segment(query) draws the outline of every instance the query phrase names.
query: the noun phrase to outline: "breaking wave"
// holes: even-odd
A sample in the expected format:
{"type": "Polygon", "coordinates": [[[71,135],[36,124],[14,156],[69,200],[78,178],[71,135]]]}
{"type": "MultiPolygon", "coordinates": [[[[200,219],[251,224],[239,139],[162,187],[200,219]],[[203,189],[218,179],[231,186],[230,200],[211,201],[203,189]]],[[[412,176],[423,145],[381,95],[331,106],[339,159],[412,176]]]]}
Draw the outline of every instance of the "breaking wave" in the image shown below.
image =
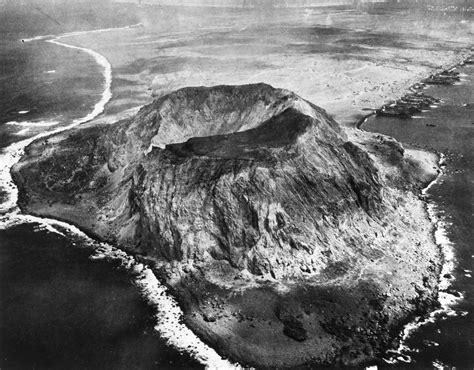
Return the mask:
{"type": "Polygon", "coordinates": [[[57,125],[61,122],[58,121],[50,120],[46,121],[20,121],[22,122],[14,121],[10,121],[5,124],[10,125],[11,125],[23,127],[47,127],[57,125]]]}
{"type": "Polygon", "coordinates": [[[89,237],[78,228],[62,221],[28,215],[18,214],[14,215],[7,215],[0,219],[0,230],[27,223],[37,224],[36,230],[58,234],[69,239],[76,245],[95,250],[89,259],[96,260],[104,260],[112,262],[119,262],[120,266],[132,277],[134,285],[139,289],[142,296],[154,310],[155,330],[166,343],[181,352],[185,352],[209,369],[239,369],[240,366],[221,358],[216,351],[205,344],[186,326],[182,323],[183,313],[175,299],[168,293],[168,289],[160,283],[150,268],[139,262],[133,257],[107,243],[99,242],[89,237]]]}
{"type": "MultiPolygon", "coordinates": [[[[0,206],[0,230],[24,223],[35,223],[39,231],[45,231],[59,234],[88,247],[94,248],[94,252],[90,259],[103,259],[113,261],[119,261],[121,265],[133,278],[134,283],[140,291],[142,295],[155,310],[155,330],[167,343],[180,351],[188,353],[195,359],[208,368],[217,369],[233,369],[241,367],[223,359],[211,348],[204,343],[187,327],[182,322],[183,313],[175,300],[168,292],[167,288],[160,283],[150,268],[138,262],[124,252],[105,243],[101,243],[90,238],[75,226],[56,220],[20,214],[17,206],[18,196],[18,190],[12,180],[10,169],[20,160],[29,144],[37,139],[65,131],[92,120],[103,112],[106,105],[112,97],[111,87],[112,81],[112,66],[105,57],[94,50],[65,43],[60,40],[66,37],[89,33],[94,33],[121,30],[139,26],[134,26],[68,33],[60,36],[39,36],[22,40],[23,42],[44,41],[68,48],[80,50],[92,56],[103,69],[104,89],[100,100],[95,105],[92,111],[84,117],[75,120],[68,125],[49,131],[44,132],[35,136],[12,144],[3,150],[0,156],[0,187],[6,194],[6,199],[0,206]]],[[[23,126],[29,126],[27,122],[12,122],[8,124],[23,126]]],[[[43,126],[49,126],[43,122],[43,126]]]]}
{"type": "MultiPolygon", "coordinates": [[[[407,345],[407,341],[413,333],[421,327],[430,323],[434,323],[440,316],[454,316],[463,315],[463,313],[455,311],[452,307],[463,298],[462,294],[449,289],[454,279],[453,274],[456,264],[454,249],[452,243],[447,235],[447,228],[449,224],[440,213],[437,207],[433,202],[427,201],[426,206],[427,212],[432,224],[434,225],[434,235],[435,241],[441,252],[443,259],[443,263],[438,286],[439,291],[438,296],[439,308],[431,313],[426,317],[418,317],[404,327],[398,349],[387,351],[387,357],[383,359],[386,363],[393,364],[400,362],[410,363],[413,360],[409,354],[415,352],[407,345]]],[[[422,190],[422,195],[426,198],[430,189],[441,180],[444,174],[441,170],[437,177],[422,190]]],[[[443,169],[445,160],[444,154],[440,154],[438,166],[443,169]]]]}

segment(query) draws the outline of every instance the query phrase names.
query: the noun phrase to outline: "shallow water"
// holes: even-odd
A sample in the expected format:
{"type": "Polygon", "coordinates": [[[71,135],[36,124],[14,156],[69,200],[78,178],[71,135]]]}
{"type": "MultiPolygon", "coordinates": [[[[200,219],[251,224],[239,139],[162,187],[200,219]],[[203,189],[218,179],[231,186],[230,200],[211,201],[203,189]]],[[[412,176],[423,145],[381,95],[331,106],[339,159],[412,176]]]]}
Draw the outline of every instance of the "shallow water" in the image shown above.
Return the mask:
{"type": "Polygon", "coordinates": [[[91,56],[76,50],[69,50],[57,45],[36,42],[23,43],[19,40],[8,40],[0,42],[0,82],[0,147],[4,147],[10,143],[44,130],[41,123],[50,121],[65,122],[84,116],[91,106],[99,99],[102,92],[102,81],[96,77],[100,73],[100,67],[91,56]],[[11,124],[4,125],[8,122],[30,123],[28,127],[11,124]]]}
{"type": "MultiPolygon", "coordinates": [[[[183,367],[188,368],[203,368],[198,361],[168,345],[168,341],[159,337],[157,331],[157,308],[148,301],[134,274],[116,258],[89,258],[95,253],[86,237],[77,230],[66,236],[56,232],[46,219],[41,225],[26,218],[18,224],[11,221],[15,218],[13,205],[16,201],[16,193],[8,174],[9,167],[17,160],[28,140],[20,142],[18,133],[25,129],[29,130],[21,134],[21,139],[38,134],[44,136],[52,125],[55,131],[86,122],[101,113],[110,96],[111,73],[110,65],[104,57],[88,49],[73,47],[53,38],[54,45],[39,40],[18,45],[20,55],[31,44],[32,49],[47,52],[52,46],[59,55],[64,48],[64,57],[50,74],[55,74],[58,68],[64,69],[58,78],[59,87],[65,83],[69,85],[67,94],[51,82],[46,94],[29,94],[30,98],[17,100],[27,105],[18,106],[11,100],[11,109],[4,114],[3,122],[13,119],[20,123],[0,125],[0,133],[3,139],[0,143],[1,184],[5,185],[0,194],[0,210],[11,210],[0,222],[0,369],[47,368],[107,368],[114,369],[183,367]],[[79,56],[76,61],[84,59],[84,65],[77,67],[74,63],[66,62],[71,52],[79,56]],[[80,83],[71,82],[68,77],[80,74],[87,89],[80,83]],[[67,112],[57,116],[55,109],[65,103],[67,112]],[[43,117],[40,122],[30,119],[35,115],[43,117]],[[38,107],[43,105],[47,108],[42,112],[38,107]],[[12,141],[16,142],[13,146],[5,147],[12,141]],[[67,106],[68,99],[75,102],[67,106]]],[[[25,73],[34,76],[33,80],[19,78],[16,82],[19,90],[45,85],[35,77],[45,65],[31,67],[25,66],[25,73]]],[[[2,73],[9,79],[7,67],[2,73]]]]}
{"type": "Polygon", "coordinates": [[[474,66],[464,66],[457,69],[464,74],[462,83],[454,86],[433,86],[426,89],[424,93],[443,99],[443,104],[417,115],[417,119],[401,119],[382,117],[372,117],[361,127],[365,130],[379,132],[393,137],[402,142],[437,151],[445,154],[447,167],[439,182],[430,188],[428,195],[446,224],[447,235],[453,245],[457,262],[454,273],[455,277],[452,287],[464,295],[464,299],[453,307],[457,314],[449,317],[442,315],[433,323],[421,327],[406,342],[413,351],[409,355],[416,361],[410,365],[403,364],[410,367],[430,366],[435,363],[464,368],[474,366],[474,282],[472,278],[472,271],[474,267],[473,233],[474,189],[474,66]]]}

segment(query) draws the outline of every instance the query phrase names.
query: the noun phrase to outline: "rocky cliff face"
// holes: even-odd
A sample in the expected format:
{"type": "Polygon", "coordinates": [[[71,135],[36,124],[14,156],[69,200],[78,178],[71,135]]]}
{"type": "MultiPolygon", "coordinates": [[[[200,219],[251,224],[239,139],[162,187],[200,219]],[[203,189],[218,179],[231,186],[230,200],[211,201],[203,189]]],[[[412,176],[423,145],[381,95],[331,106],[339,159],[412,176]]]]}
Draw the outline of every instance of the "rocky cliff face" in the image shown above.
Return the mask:
{"type": "Polygon", "coordinates": [[[371,357],[389,344],[395,333],[412,312],[431,302],[437,281],[438,252],[432,241],[422,204],[415,195],[416,189],[434,173],[427,171],[431,158],[422,161],[391,139],[359,132],[345,133],[324,111],[291,92],[260,85],[186,88],[163,97],[141,109],[135,118],[110,125],[89,125],[33,143],[13,172],[21,193],[20,205],[26,212],[66,219],[110,242],[147,258],[166,283],[172,287],[185,308],[188,323],[206,340],[239,361],[256,365],[275,366],[333,362],[358,363],[371,357]]]}

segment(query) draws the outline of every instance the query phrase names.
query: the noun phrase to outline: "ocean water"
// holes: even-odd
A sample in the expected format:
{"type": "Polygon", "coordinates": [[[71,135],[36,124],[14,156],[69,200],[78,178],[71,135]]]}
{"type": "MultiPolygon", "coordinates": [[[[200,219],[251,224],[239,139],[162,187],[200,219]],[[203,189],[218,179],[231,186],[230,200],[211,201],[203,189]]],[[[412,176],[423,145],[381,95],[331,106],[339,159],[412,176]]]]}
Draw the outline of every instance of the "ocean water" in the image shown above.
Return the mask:
{"type": "MultiPolygon", "coordinates": [[[[60,227],[52,220],[30,218],[17,215],[15,187],[10,182],[9,167],[19,159],[24,148],[35,137],[66,129],[90,120],[102,112],[111,95],[110,89],[112,74],[110,65],[106,59],[92,50],[72,46],[55,37],[37,40],[10,38],[2,42],[0,58],[2,86],[0,93],[0,106],[2,114],[0,121],[0,369],[82,368],[95,369],[202,368],[204,363],[222,361],[215,353],[182,327],[179,308],[148,270],[129,257],[121,254],[106,246],[97,251],[98,244],[74,228],[64,225],[60,227]],[[185,338],[174,344],[178,333],[185,338]],[[169,331],[168,322],[177,330],[169,331]]],[[[98,32],[114,32],[106,29],[98,32]]]]}
{"type": "Polygon", "coordinates": [[[99,99],[102,92],[102,82],[95,77],[100,73],[100,68],[91,56],[76,50],[70,50],[47,43],[24,43],[19,40],[4,40],[0,42],[0,114],[0,145],[4,147],[13,142],[45,130],[43,126],[64,123],[84,115],[90,107],[99,99]],[[72,63],[76,68],[71,68],[72,63]]]}
{"type": "Polygon", "coordinates": [[[36,223],[24,223],[0,231],[0,315],[0,369],[36,369],[40,368],[57,369],[73,368],[104,369],[141,369],[183,367],[197,368],[197,363],[166,344],[154,332],[153,308],[144,302],[139,291],[132,283],[128,272],[118,264],[103,260],[89,260],[93,250],[60,234],[46,230],[36,223]]]}
{"type": "MultiPolygon", "coordinates": [[[[205,365],[221,369],[230,366],[183,327],[177,307],[147,270],[131,259],[107,248],[98,253],[87,239],[56,231],[49,220],[24,219],[0,228],[0,369],[25,368],[199,368],[205,365]]],[[[458,262],[453,287],[463,293],[465,298],[454,307],[457,316],[441,314],[435,322],[423,326],[409,336],[403,354],[412,359],[410,364],[400,361],[390,366],[401,367],[432,367],[435,363],[461,367],[473,367],[472,346],[474,342],[466,333],[474,333],[472,314],[472,281],[469,276],[472,268],[472,178],[472,106],[463,104],[472,103],[472,70],[466,67],[465,84],[453,87],[438,87],[426,92],[445,99],[444,105],[423,114],[423,118],[407,121],[373,118],[363,128],[387,133],[401,140],[445,152],[447,161],[446,174],[430,188],[429,193],[439,212],[445,217],[449,237],[455,248],[458,262]],[[426,126],[427,122],[434,122],[436,127],[426,126]]],[[[88,50],[45,42],[49,39],[23,43],[20,37],[10,37],[2,42],[0,60],[0,149],[5,149],[13,142],[21,144],[24,139],[86,121],[100,113],[108,99],[107,80],[111,75],[108,63],[88,50]]],[[[3,200],[12,200],[12,188],[5,183],[3,200]]],[[[38,29],[22,38],[46,34],[38,29]]],[[[380,367],[389,365],[381,360],[380,367]]],[[[14,212],[6,218],[16,218],[14,212]]],[[[108,24],[106,28],[121,25],[108,24]]]]}
{"type": "Polygon", "coordinates": [[[403,367],[417,368],[422,367],[443,366],[461,368],[472,368],[474,364],[474,281],[472,277],[474,268],[474,128],[474,65],[467,65],[456,68],[462,75],[462,82],[452,86],[430,86],[422,92],[442,99],[442,103],[418,115],[413,119],[400,119],[388,117],[370,117],[361,129],[382,133],[393,137],[402,142],[414,145],[444,154],[446,166],[440,178],[427,192],[431,204],[444,226],[445,233],[451,244],[455,258],[454,279],[451,283],[451,288],[460,293],[463,298],[454,303],[448,312],[441,312],[434,320],[420,327],[410,335],[406,342],[408,349],[404,352],[412,358],[412,363],[403,363],[403,367]]]}

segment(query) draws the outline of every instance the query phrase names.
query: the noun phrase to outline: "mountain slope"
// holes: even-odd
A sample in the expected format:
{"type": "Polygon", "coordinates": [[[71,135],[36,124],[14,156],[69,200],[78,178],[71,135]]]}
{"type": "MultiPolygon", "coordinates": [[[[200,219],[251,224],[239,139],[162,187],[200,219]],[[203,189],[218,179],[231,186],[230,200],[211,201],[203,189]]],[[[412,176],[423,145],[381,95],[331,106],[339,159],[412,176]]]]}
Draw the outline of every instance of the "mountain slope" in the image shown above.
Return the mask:
{"type": "Polygon", "coordinates": [[[431,155],[406,150],[391,138],[359,132],[345,132],[321,109],[291,92],[262,84],[252,85],[185,88],[158,99],[140,110],[135,118],[110,125],[89,125],[35,142],[13,172],[21,194],[20,205],[25,212],[64,219],[126,250],[140,255],[155,267],[156,272],[173,290],[185,309],[187,323],[205,340],[240,362],[260,366],[292,366],[305,363],[361,363],[389,346],[401,327],[414,313],[425,311],[435,298],[440,258],[423,205],[417,196],[420,187],[434,175],[431,155]]]}

